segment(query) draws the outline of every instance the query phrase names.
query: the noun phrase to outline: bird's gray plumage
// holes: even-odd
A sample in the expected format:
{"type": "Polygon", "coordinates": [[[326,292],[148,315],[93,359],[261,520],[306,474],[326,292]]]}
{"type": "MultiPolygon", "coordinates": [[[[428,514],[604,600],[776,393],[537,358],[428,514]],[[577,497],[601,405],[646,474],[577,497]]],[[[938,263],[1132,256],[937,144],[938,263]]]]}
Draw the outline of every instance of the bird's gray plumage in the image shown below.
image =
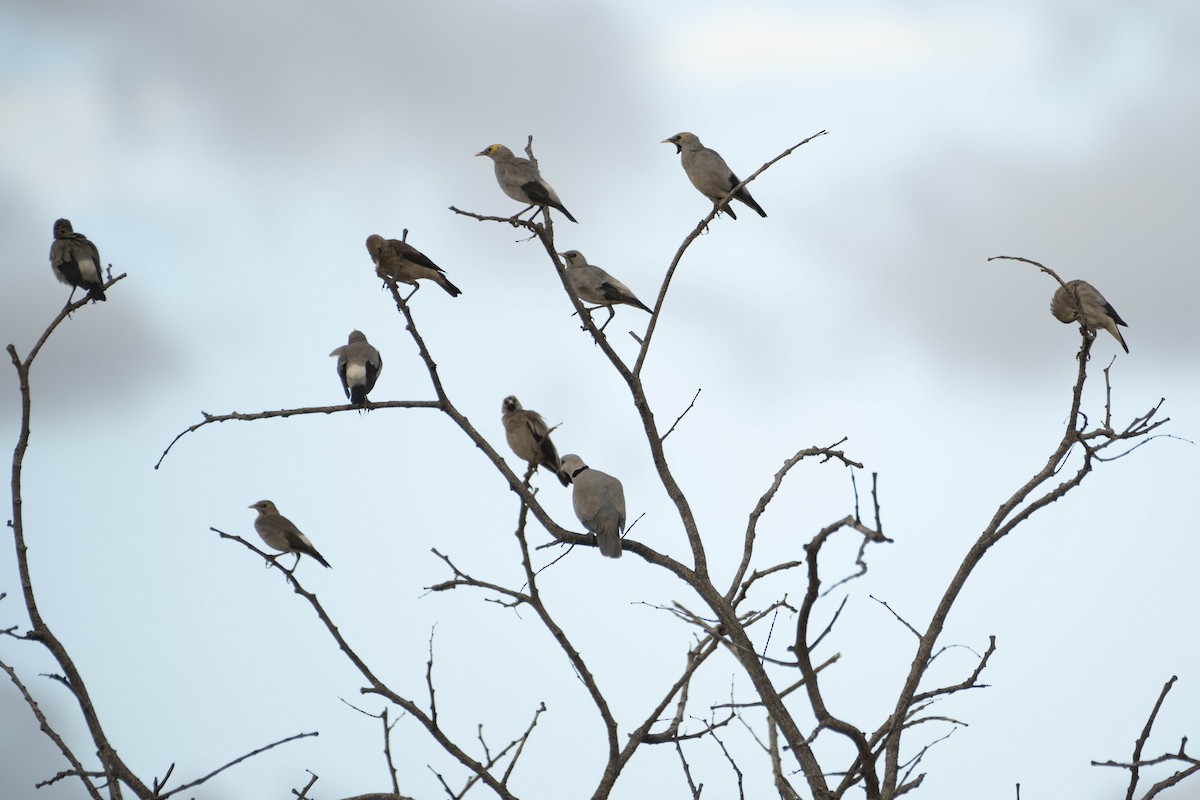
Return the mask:
{"type": "Polygon", "coordinates": [[[368,397],[382,369],[382,359],[377,349],[368,343],[366,336],[356,329],[349,334],[348,343],[333,350],[329,355],[337,357],[337,370],[347,398],[355,405],[365,405],[368,397]]]}
{"type": "Polygon", "coordinates": [[[588,263],[583,254],[576,250],[570,250],[559,254],[567,261],[565,273],[569,284],[575,295],[583,302],[605,307],[610,311],[606,326],[615,313],[612,307],[616,304],[627,304],[651,313],[651,309],[641,302],[627,286],[599,267],[588,263]]]}
{"type": "Polygon", "coordinates": [[[571,222],[578,222],[563,205],[554,189],[542,178],[538,170],[530,160],[515,156],[507,146],[493,143],[475,156],[487,156],[493,160],[496,178],[501,188],[508,197],[532,206],[552,207],[562,212],[571,222]]]}
{"type": "MultiPolygon", "coordinates": [[[[675,145],[686,174],[695,187],[715,204],[741,182],[717,152],[702,145],[699,139],[691,132],[681,132],[662,141],[675,145]]],[[[741,187],[733,197],[747,205],[764,218],[767,214],[749,193],[746,187],[741,187]]],[[[738,218],[727,202],[721,209],[734,219],[738,218]]]]}
{"type": "Polygon", "coordinates": [[[621,556],[621,535],[625,529],[626,510],[622,484],[618,479],[605,473],[589,468],[578,455],[569,454],[562,457],[562,470],[570,478],[573,485],[573,505],[576,515],[584,526],[596,536],[598,548],[603,556],[617,558],[621,556]]]}
{"type": "Polygon", "coordinates": [[[54,240],[51,247],[49,256],[53,273],[59,281],[72,287],[85,289],[92,301],[106,301],[103,289],[104,282],[101,263],[97,247],[82,234],[74,232],[70,221],[64,218],[56,221],[53,228],[54,240]]]}
{"type": "Polygon", "coordinates": [[[280,514],[274,503],[268,500],[262,500],[248,507],[258,511],[254,524],[256,530],[264,542],[270,547],[283,553],[294,553],[297,557],[296,562],[291,571],[298,565],[300,554],[307,554],[327,568],[331,567],[308,539],[290,520],[280,514]]]}
{"type": "Polygon", "coordinates": [[[420,251],[403,241],[385,238],[373,233],[366,239],[366,246],[376,266],[376,273],[382,278],[390,277],[394,280],[414,286],[414,291],[418,288],[417,279],[431,279],[453,297],[460,295],[462,291],[449,281],[442,269],[420,251]]]}
{"type": "Polygon", "coordinates": [[[1127,326],[1116,311],[1090,283],[1077,279],[1068,282],[1057,289],[1053,295],[1050,307],[1053,315],[1064,324],[1077,321],[1091,332],[1101,328],[1107,330],[1121,345],[1127,354],[1130,350],[1117,326],[1127,326]]]}
{"type": "Polygon", "coordinates": [[[564,487],[569,484],[568,478],[562,471],[561,463],[555,447],[549,436],[549,429],[544,419],[536,412],[523,408],[515,396],[508,396],[502,402],[502,418],[508,443],[515,454],[530,465],[544,466],[553,471],[564,487]]]}

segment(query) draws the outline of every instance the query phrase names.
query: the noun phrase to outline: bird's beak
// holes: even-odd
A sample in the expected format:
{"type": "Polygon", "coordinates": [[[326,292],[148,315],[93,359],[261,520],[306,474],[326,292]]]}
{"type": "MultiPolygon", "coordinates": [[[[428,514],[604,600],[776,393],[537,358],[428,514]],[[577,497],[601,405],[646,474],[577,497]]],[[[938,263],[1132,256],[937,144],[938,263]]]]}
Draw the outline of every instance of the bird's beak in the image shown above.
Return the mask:
{"type": "Polygon", "coordinates": [[[673,144],[676,148],[677,154],[682,152],[682,148],[674,138],[669,138],[661,141],[661,143],[666,143],[673,144]]]}
{"type": "Polygon", "coordinates": [[[256,504],[252,504],[252,505],[246,507],[252,509],[256,508],[256,504]]]}
{"type": "Polygon", "coordinates": [[[475,154],[476,157],[488,155],[487,150],[487,149],[484,150],[475,154]]]}

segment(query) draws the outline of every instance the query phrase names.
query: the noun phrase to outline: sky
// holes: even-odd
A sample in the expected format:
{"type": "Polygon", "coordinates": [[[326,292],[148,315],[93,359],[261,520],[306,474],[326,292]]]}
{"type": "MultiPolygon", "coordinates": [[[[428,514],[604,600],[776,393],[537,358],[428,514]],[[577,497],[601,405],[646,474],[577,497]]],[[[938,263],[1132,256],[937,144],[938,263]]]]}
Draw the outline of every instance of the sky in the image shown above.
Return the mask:
{"type": "MultiPolygon", "coordinates": [[[[157,471],[154,464],[175,435],[208,414],[341,403],[331,351],[360,328],[385,358],[373,400],[432,399],[428,376],[363,247],[368,234],[407,238],[444,268],[463,296],[425,287],[411,305],[452,400],[515,466],[503,439],[499,403],[509,393],[548,418],[558,447],[623,480],[635,539],[681,558],[687,549],[624,386],[580,327],[544,252],[509,227],[455,216],[449,206],[500,216],[518,211],[476,153],[495,142],[519,151],[531,134],[543,173],[580,224],[555,219],[558,250],[578,249],[650,303],[679,244],[709,209],[662,138],[692,130],[743,176],[807,136],[828,131],[764,173],[750,188],[769,217],[718,218],[688,252],[668,295],[644,377],[660,426],[699,398],[666,447],[697,514],[716,574],[731,576],[748,514],[784,460],[804,447],[837,443],[878,477],[887,545],[873,550],[868,575],[818,607],[827,615],[848,595],[846,610],[820,655],[842,654],[825,688],[834,712],[869,730],[889,712],[915,643],[876,597],[922,628],[958,563],[998,505],[1040,468],[1062,433],[1076,367],[1079,333],[1047,313],[1054,282],[1028,265],[987,258],[1020,255],[1096,285],[1128,323],[1129,356],[1105,333],[1096,340],[1084,411],[1099,418],[1108,363],[1118,423],[1162,404],[1170,435],[1109,464],[997,546],[972,577],[948,622],[940,677],[959,681],[994,634],[998,645],[979,690],[942,702],[939,712],[963,722],[908,739],[914,749],[954,729],[926,758],[922,798],[1027,797],[1123,797],[1126,775],[1088,762],[1126,759],[1165,680],[1178,674],[1148,749],[1157,755],[1200,733],[1200,674],[1191,631],[1200,543],[1190,494],[1199,477],[1200,341],[1196,326],[1200,112],[1200,10],[1186,2],[841,3],[260,3],[41,2],[0,7],[0,233],[5,263],[0,338],[24,355],[67,298],[46,262],[54,219],[68,216],[125,279],[58,329],[33,367],[33,436],[25,464],[24,517],[41,610],[78,662],[118,751],[141,775],[192,778],[263,744],[306,730],[321,736],[272,750],[194,791],[196,798],[276,797],[320,774],[313,797],[343,797],[388,787],[377,723],[345,705],[380,710],[303,602],[251,555],[209,528],[253,537],[251,502],[269,498],[311,538],[334,568],[303,562],[298,571],[361,653],[396,690],[423,698],[431,637],[442,720],[466,746],[506,744],[547,704],[511,786],[522,798],[590,796],[606,750],[584,691],[533,615],[500,608],[477,592],[426,593],[449,574],[432,547],[478,578],[520,586],[515,497],[480,452],[436,411],[395,409],[214,425],[183,438],[157,471]]],[[[613,562],[579,547],[543,575],[543,591],[629,730],[681,668],[692,631],[654,606],[698,601],[634,555],[613,562]]],[[[801,543],[853,508],[848,472],[832,464],[798,468],[763,520],[762,559],[799,557],[801,543]]],[[[0,688],[0,789],[18,798],[63,767],[14,689],[0,688]]],[[[434,771],[461,786],[461,774],[410,719],[393,734],[402,792],[421,799],[444,795],[434,771]]],[[[39,650],[10,640],[0,646],[81,753],[87,739],[39,650]]],[[[640,752],[612,797],[689,797],[673,751],[640,752]]],[[[726,656],[697,678],[692,709],[751,696],[749,682],[726,656]]],[[[711,740],[687,750],[707,796],[734,796],[736,780],[711,740]]],[[[747,773],[748,797],[766,792],[766,760],[743,728],[725,736],[747,773]]],[[[12,548],[0,550],[0,628],[24,622],[12,548]]],[[[618,354],[632,360],[646,315],[623,307],[608,330],[618,354]]],[[[538,475],[539,497],[558,522],[576,530],[568,491],[538,475]]],[[[0,433],[15,444],[20,410],[15,370],[0,397],[0,433]]],[[[829,576],[852,569],[853,540],[829,552],[829,576]]],[[[78,786],[58,784],[36,797],[78,797],[78,786]]],[[[1197,783],[1161,796],[1200,799],[1197,783]]],[[[797,597],[800,579],[772,587],[797,597]]]]}

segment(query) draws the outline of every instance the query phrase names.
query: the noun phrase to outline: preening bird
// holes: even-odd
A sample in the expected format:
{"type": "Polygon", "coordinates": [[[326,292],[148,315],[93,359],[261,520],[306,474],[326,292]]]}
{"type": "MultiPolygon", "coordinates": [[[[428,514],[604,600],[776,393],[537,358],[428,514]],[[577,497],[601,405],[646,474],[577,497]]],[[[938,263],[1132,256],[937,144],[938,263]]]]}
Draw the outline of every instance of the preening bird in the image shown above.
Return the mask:
{"type": "Polygon", "coordinates": [[[568,486],[569,480],[562,470],[562,466],[556,449],[549,435],[549,429],[543,417],[536,412],[524,409],[515,396],[508,396],[502,402],[502,418],[508,443],[515,454],[530,465],[546,467],[554,472],[563,486],[568,486]]]}
{"type": "Polygon", "coordinates": [[[536,206],[555,208],[560,211],[572,222],[578,222],[561,202],[556,192],[541,176],[538,170],[530,160],[515,156],[508,147],[493,143],[475,156],[487,156],[493,160],[496,178],[501,188],[508,197],[529,205],[516,216],[517,217],[536,206]]]}
{"type": "Polygon", "coordinates": [[[409,297],[419,288],[418,279],[426,279],[434,281],[453,297],[457,297],[462,292],[449,281],[442,269],[418,250],[405,242],[394,239],[386,239],[376,234],[371,234],[366,241],[366,246],[376,266],[376,271],[381,279],[389,277],[396,281],[411,284],[414,288],[409,297]]]}
{"type": "Polygon", "coordinates": [[[605,473],[589,468],[578,455],[568,454],[562,458],[562,469],[574,485],[573,492],[573,505],[575,513],[583,525],[596,536],[598,548],[603,556],[617,558],[621,556],[621,535],[625,529],[626,509],[622,485],[618,479],[605,473]]]}
{"type": "Polygon", "coordinates": [[[349,335],[347,344],[334,349],[329,355],[337,357],[337,370],[347,398],[355,405],[362,406],[367,403],[367,396],[372,389],[382,369],[382,359],[377,349],[369,344],[364,334],[354,329],[349,335]]]}
{"type": "MultiPolygon", "coordinates": [[[[682,165],[692,184],[715,204],[741,182],[717,152],[704,146],[693,133],[681,132],[661,142],[675,145],[681,157],[682,165]]],[[[746,187],[741,187],[733,197],[750,207],[763,217],[768,215],[749,193],[746,187]]],[[[721,209],[734,219],[738,218],[727,202],[721,209]]]]}
{"type": "Polygon", "coordinates": [[[1127,354],[1130,350],[1117,326],[1127,326],[1116,311],[1094,287],[1085,281],[1076,279],[1068,282],[1057,289],[1053,296],[1050,307],[1053,315],[1063,323],[1078,321],[1085,328],[1093,332],[1100,328],[1107,330],[1121,345],[1127,354]]]}
{"type": "Polygon", "coordinates": [[[616,304],[627,304],[651,313],[651,309],[641,302],[627,286],[599,267],[589,264],[583,254],[576,250],[571,250],[558,254],[566,260],[566,275],[569,284],[575,295],[584,303],[592,303],[599,307],[606,307],[610,315],[600,329],[604,329],[616,313],[612,307],[616,304]]]}
{"type": "Polygon", "coordinates": [[[53,229],[54,240],[51,247],[49,256],[53,273],[59,281],[73,287],[72,298],[75,288],[84,288],[93,302],[107,300],[102,287],[104,283],[101,263],[97,247],[82,234],[74,232],[71,222],[65,218],[56,220],[53,229]]]}
{"type": "Polygon", "coordinates": [[[280,551],[279,555],[286,553],[296,553],[296,561],[289,573],[294,572],[300,559],[300,554],[307,554],[329,569],[329,564],[320,554],[305,535],[289,520],[280,514],[274,503],[268,500],[262,500],[248,507],[255,510],[259,513],[253,525],[264,542],[273,549],[280,551]]]}

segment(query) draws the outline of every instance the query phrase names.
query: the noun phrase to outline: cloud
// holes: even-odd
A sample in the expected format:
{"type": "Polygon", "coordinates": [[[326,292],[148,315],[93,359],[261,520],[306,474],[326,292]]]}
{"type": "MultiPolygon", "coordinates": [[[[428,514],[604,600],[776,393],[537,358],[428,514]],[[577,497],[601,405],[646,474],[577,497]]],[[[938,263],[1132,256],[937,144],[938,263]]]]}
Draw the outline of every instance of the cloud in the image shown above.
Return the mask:
{"type": "Polygon", "coordinates": [[[920,12],[882,13],[877,10],[801,11],[788,7],[715,7],[692,14],[675,26],[661,53],[664,61],[686,79],[739,85],[749,81],[857,80],[896,77],[897,73],[1002,67],[1020,63],[1037,44],[1033,30],[1011,14],[969,13],[931,16],[920,12]]]}

